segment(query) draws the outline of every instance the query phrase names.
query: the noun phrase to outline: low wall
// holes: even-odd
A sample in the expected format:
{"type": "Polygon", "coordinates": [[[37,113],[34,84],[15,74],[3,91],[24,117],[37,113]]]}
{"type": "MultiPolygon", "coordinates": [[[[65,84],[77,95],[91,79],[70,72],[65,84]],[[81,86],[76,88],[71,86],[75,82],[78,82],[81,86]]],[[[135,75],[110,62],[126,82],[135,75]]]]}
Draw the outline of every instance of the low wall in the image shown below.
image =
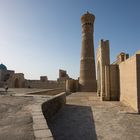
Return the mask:
{"type": "Polygon", "coordinates": [[[65,81],[46,81],[44,82],[40,80],[26,80],[25,83],[25,87],[28,88],[28,87],[33,88],[47,89],[51,89],[58,88],[65,89],[65,81]]]}
{"type": "Polygon", "coordinates": [[[53,136],[48,124],[48,119],[51,119],[59,109],[65,105],[66,101],[66,94],[67,93],[63,92],[53,96],[46,96],[42,95],[34,96],[36,102],[34,103],[36,104],[32,104],[31,108],[32,110],[33,126],[34,133],[35,139],[36,140],[54,140],[53,136]],[[46,124],[46,120],[47,118],[47,122],[46,124]]]}
{"type": "Polygon", "coordinates": [[[42,90],[30,93],[27,94],[40,95],[56,95],[62,92],[64,92],[64,90],[62,89],[49,89],[45,90],[42,90]]]}
{"type": "Polygon", "coordinates": [[[66,104],[66,93],[64,92],[62,93],[61,93],[57,95],[54,96],[54,97],[47,101],[42,104],[42,111],[44,115],[47,120],[51,120],[53,117],[58,111],[60,109],[66,104]]]}

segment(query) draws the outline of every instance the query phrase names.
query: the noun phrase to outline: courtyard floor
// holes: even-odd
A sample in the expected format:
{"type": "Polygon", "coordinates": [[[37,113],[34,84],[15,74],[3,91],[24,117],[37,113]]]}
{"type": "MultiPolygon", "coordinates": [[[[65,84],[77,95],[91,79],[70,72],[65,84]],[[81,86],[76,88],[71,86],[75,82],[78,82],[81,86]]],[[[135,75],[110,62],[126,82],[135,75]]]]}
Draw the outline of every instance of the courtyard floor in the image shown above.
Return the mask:
{"type": "Polygon", "coordinates": [[[31,108],[33,104],[36,104],[36,99],[30,95],[26,96],[27,93],[42,91],[42,89],[28,89],[22,88],[24,89],[19,88],[15,89],[14,88],[8,89],[8,92],[5,92],[3,88],[0,88],[0,140],[34,140],[33,124],[33,120],[31,112],[32,108],[31,108]]]}
{"type": "Polygon", "coordinates": [[[100,101],[98,97],[97,98],[96,93],[74,93],[68,96],[67,97],[67,102],[66,106],[62,108],[52,120],[49,124],[51,130],[53,134],[54,140],[108,140],[140,140],[140,115],[139,115],[130,107],[128,107],[121,103],[116,101],[112,102],[104,102],[100,101]]]}
{"type": "MultiPolygon", "coordinates": [[[[121,103],[116,101],[112,102],[103,102],[99,100],[95,93],[81,93],[77,92],[67,96],[67,103],[53,118],[48,124],[50,128],[54,138],[54,140],[140,140],[140,115],[135,112],[131,107],[128,107],[121,103]]],[[[31,97],[24,97],[25,92],[37,91],[34,89],[15,89],[9,90],[8,94],[1,90],[0,95],[0,140],[34,140],[33,128],[32,125],[33,125],[32,116],[30,112],[30,105],[34,104],[35,100],[31,97]],[[16,97],[15,94],[19,94],[16,97]],[[9,96],[13,94],[14,96],[9,96]]]]}
{"type": "Polygon", "coordinates": [[[6,96],[0,96],[0,140],[34,140],[34,137],[32,125],[32,116],[28,108],[28,105],[33,103],[32,102],[33,98],[31,97],[17,97],[5,95],[6,96]]]}

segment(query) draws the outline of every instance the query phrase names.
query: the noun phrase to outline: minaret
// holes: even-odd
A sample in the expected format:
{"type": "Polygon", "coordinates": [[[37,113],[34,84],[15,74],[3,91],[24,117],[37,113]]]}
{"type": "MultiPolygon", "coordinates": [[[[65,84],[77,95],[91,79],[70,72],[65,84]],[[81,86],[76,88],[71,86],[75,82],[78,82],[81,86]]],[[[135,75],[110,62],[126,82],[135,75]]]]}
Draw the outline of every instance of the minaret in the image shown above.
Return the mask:
{"type": "Polygon", "coordinates": [[[82,29],[82,48],[81,53],[80,70],[79,86],[79,90],[82,92],[96,92],[96,82],[95,65],[94,49],[94,45],[93,34],[94,30],[93,26],[94,24],[95,16],[88,12],[81,17],[82,29]]]}

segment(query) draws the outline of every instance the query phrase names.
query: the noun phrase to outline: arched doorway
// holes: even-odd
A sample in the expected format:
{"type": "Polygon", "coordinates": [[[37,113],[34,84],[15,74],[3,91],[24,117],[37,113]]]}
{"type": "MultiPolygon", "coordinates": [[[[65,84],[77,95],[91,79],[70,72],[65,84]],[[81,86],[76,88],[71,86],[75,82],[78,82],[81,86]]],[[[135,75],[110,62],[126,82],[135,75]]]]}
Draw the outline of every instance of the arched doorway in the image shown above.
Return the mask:
{"type": "Polygon", "coordinates": [[[10,74],[6,74],[4,77],[4,82],[5,82],[10,78],[10,74]]]}
{"type": "Polygon", "coordinates": [[[101,76],[100,63],[98,61],[97,68],[97,92],[98,96],[100,96],[101,90],[101,76]]]}
{"type": "Polygon", "coordinates": [[[19,88],[19,79],[17,77],[14,81],[14,86],[15,88],[19,88]]]}

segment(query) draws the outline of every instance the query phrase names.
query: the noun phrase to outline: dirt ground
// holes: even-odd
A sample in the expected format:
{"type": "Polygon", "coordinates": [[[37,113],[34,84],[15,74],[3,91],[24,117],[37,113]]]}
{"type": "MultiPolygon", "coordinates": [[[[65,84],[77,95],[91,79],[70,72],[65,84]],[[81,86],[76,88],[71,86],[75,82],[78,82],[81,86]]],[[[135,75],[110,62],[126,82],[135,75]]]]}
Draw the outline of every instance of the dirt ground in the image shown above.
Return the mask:
{"type": "Polygon", "coordinates": [[[28,105],[32,104],[33,100],[33,98],[31,97],[18,97],[7,95],[2,95],[1,93],[0,98],[0,140],[34,140],[34,137],[32,125],[32,119],[29,106],[28,105]]]}

